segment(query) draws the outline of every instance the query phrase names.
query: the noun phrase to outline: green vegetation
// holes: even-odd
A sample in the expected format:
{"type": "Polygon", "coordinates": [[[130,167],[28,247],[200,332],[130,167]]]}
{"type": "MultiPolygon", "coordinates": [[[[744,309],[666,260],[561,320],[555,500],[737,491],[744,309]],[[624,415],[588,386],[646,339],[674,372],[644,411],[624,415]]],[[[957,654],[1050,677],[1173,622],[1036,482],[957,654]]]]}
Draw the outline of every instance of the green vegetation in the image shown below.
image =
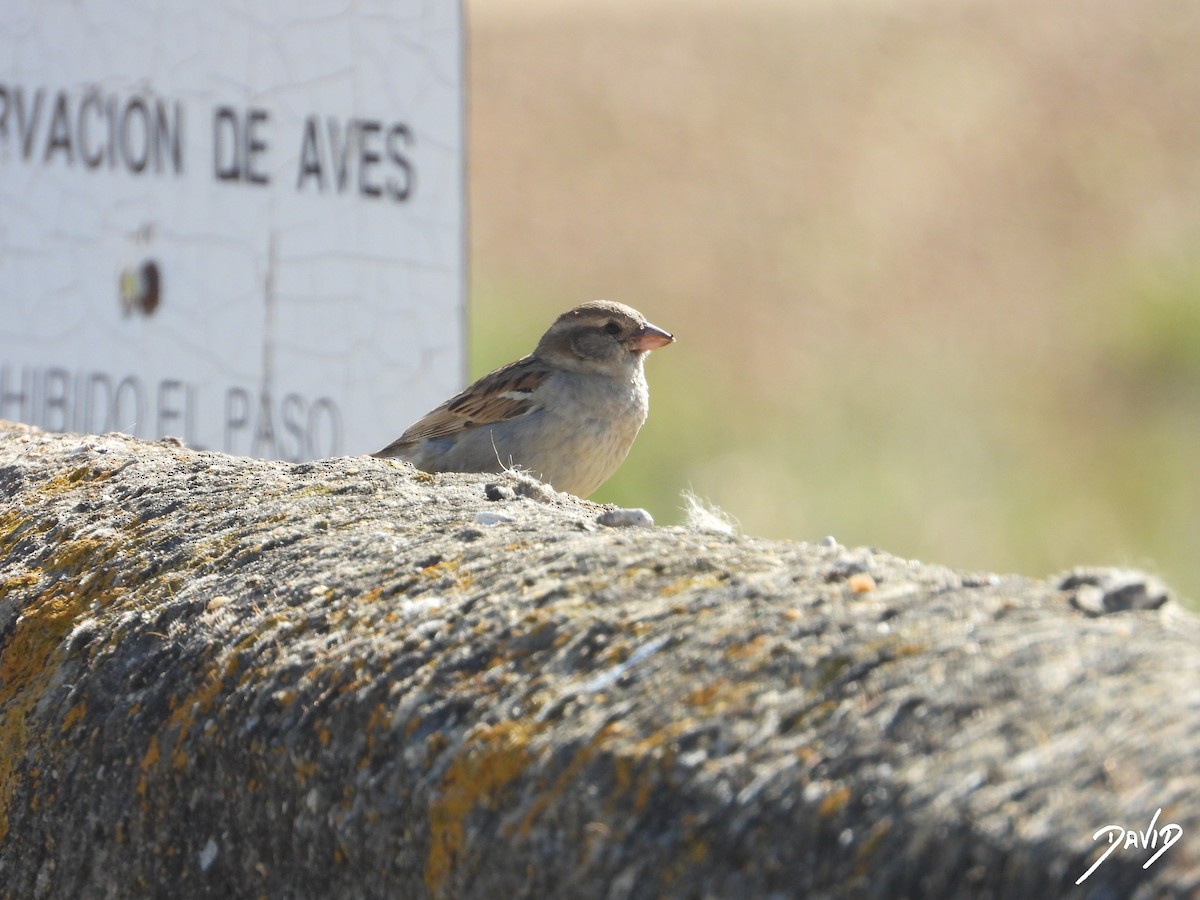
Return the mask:
{"type": "Polygon", "coordinates": [[[749,533],[806,540],[834,537],[959,567],[1046,574],[1080,563],[1140,566],[1158,571],[1187,598],[1200,599],[1200,121],[1179,111],[1200,108],[1200,21],[1164,0],[1153,0],[1136,16],[1076,0],[1050,7],[929,0],[916,4],[740,4],[548,5],[519,16],[473,7],[471,26],[472,371],[475,375],[528,350],[553,315],[579,301],[601,296],[629,303],[678,335],[680,342],[650,358],[651,418],[623,469],[593,499],[647,507],[661,524],[677,522],[687,486],[738,518],[749,533]]]}

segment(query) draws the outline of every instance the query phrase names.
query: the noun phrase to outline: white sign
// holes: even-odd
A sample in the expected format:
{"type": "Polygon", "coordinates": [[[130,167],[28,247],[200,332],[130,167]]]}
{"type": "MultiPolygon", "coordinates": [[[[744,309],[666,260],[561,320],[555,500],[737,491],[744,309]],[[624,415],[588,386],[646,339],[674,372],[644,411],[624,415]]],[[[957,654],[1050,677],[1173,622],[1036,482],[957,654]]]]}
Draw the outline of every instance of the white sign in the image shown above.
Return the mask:
{"type": "Polygon", "coordinates": [[[178,436],[194,447],[293,460],[376,451],[463,384],[465,278],[463,22],[456,0],[302,0],[123,2],[104,0],[7,0],[0,22],[0,416],[60,431],[122,431],[143,437],[178,436]]]}

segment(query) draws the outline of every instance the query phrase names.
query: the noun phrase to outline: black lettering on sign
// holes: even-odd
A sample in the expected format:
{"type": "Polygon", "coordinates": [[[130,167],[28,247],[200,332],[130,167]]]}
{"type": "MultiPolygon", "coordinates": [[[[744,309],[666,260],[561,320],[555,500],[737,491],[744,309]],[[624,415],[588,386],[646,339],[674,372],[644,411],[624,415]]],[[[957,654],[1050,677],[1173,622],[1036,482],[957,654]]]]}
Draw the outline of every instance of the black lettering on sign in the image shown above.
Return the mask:
{"type": "Polygon", "coordinates": [[[16,99],[16,109],[17,127],[21,142],[22,159],[28,161],[32,153],[36,130],[42,107],[43,90],[39,88],[36,92],[31,111],[26,109],[24,93],[21,88],[17,88],[16,99]]]}
{"type": "Polygon", "coordinates": [[[343,137],[342,125],[335,119],[328,117],[322,130],[319,117],[311,116],[306,119],[302,141],[300,169],[297,188],[302,189],[308,179],[315,177],[318,191],[325,192],[327,181],[332,180],[338,192],[344,191],[348,179],[350,153],[352,144],[350,131],[343,137]]]}
{"type": "Polygon", "coordinates": [[[274,456],[276,452],[276,444],[274,420],[274,409],[270,396],[264,392],[259,398],[259,406],[254,429],[252,448],[253,455],[260,456],[274,456]]]}
{"type": "Polygon", "coordinates": [[[17,376],[6,363],[0,368],[0,418],[32,424],[33,392],[30,369],[23,366],[17,376]]]}
{"type": "Polygon", "coordinates": [[[103,95],[98,87],[87,87],[81,95],[67,91],[0,84],[0,145],[11,145],[22,161],[71,166],[78,164],[94,170],[106,164],[110,170],[121,169],[136,175],[148,170],[183,174],[184,118],[182,104],[147,94],[124,97],[115,94],[103,95]]]}
{"type": "Polygon", "coordinates": [[[54,367],[46,370],[43,375],[42,409],[38,424],[47,430],[59,432],[65,431],[69,428],[71,392],[70,388],[72,381],[70,374],[66,369],[54,367]]]}
{"type": "Polygon", "coordinates": [[[282,403],[282,417],[284,430],[289,437],[287,449],[281,446],[280,451],[283,458],[299,460],[305,454],[305,429],[304,414],[306,404],[304,398],[297,394],[292,393],[285,396],[282,403]]]}
{"type": "Polygon", "coordinates": [[[348,181],[350,157],[352,151],[353,129],[352,125],[343,131],[336,120],[328,119],[328,124],[330,140],[330,147],[337,173],[336,183],[338,192],[344,191],[348,181]]]}
{"type": "Polygon", "coordinates": [[[104,433],[114,430],[113,384],[111,379],[106,373],[92,373],[88,377],[77,417],[76,430],[82,432],[104,433]],[[103,415],[98,414],[103,402],[103,415]]]}
{"type": "MultiPolygon", "coordinates": [[[[298,189],[303,188],[306,180],[310,178],[316,178],[318,190],[323,191],[325,187],[323,163],[321,158],[317,132],[318,126],[316,117],[309,117],[305,122],[300,157],[299,174],[297,184],[298,189]]],[[[4,120],[0,117],[0,128],[4,120]]]]}
{"type": "Polygon", "coordinates": [[[117,430],[141,436],[145,421],[144,408],[144,389],[140,380],[134,376],[126,376],[118,384],[114,393],[113,401],[114,419],[117,430]]]}
{"type": "Polygon", "coordinates": [[[399,203],[407,200],[413,191],[414,181],[414,171],[405,151],[414,142],[410,130],[404,123],[396,123],[389,129],[387,137],[387,150],[388,156],[400,178],[389,178],[387,184],[389,196],[399,203]],[[399,146],[403,143],[404,150],[399,146]]]}
{"type": "Polygon", "coordinates": [[[64,153],[68,164],[72,162],[72,155],[67,98],[65,93],[60,92],[57,96],[51,121],[44,157],[44,161],[49,162],[55,151],[60,150],[64,153]]]}
{"type": "Polygon", "coordinates": [[[342,441],[342,422],[339,408],[331,398],[323,397],[311,402],[301,394],[289,393],[279,403],[268,393],[253,394],[247,390],[235,387],[227,390],[225,396],[224,451],[230,453],[246,453],[295,461],[338,455],[342,441]]]}
{"type": "Polygon", "coordinates": [[[88,92],[80,103],[78,115],[77,143],[80,159],[88,169],[98,168],[105,159],[104,142],[94,143],[94,128],[103,128],[104,122],[103,100],[98,90],[93,89],[88,92]]]}
{"type": "Polygon", "coordinates": [[[264,170],[265,162],[262,158],[269,148],[265,133],[269,120],[269,113],[262,109],[249,109],[243,116],[231,106],[219,106],[214,111],[213,123],[214,175],[220,181],[241,181],[253,184],[264,185],[269,183],[269,173],[264,170]]]}
{"type": "Polygon", "coordinates": [[[195,390],[194,386],[175,379],[167,379],[159,382],[157,396],[157,423],[155,434],[163,436],[177,436],[186,438],[194,432],[195,390]]]}
{"type": "Polygon", "coordinates": [[[306,458],[312,459],[323,458],[337,455],[341,452],[342,442],[342,423],[339,409],[331,398],[321,396],[309,408],[306,431],[306,458]]]}
{"type": "Polygon", "coordinates": [[[252,183],[261,184],[268,184],[269,176],[258,168],[260,155],[267,149],[267,145],[260,132],[260,126],[265,126],[268,120],[268,114],[265,110],[255,109],[250,111],[246,132],[247,137],[246,146],[246,171],[248,180],[252,183]]]}
{"type": "Polygon", "coordinates": [[[214,174],[218,180],[236,180],[240,177],[239,146],[240,140],[237,113],[229,107],[218,107],[214,112],[213,130],[214,142],[214,174]]]}
{"type": "Polygon", "coordinates": [[[122,157],[133,172],[143,172],[149,159],[151,143],[148,112],[144,102],[139,98],[135,98],[127,108],[121,124],[121,138],[120,142],[122,157]]]}
{"type": "Polygon", "coordinates": [[[183,171],[183,120],[179,103],[174,104],[173,115],[169,114],[169,109],[163,100],[157,100],[155,106],[155,117],[153,130],[155,170],[161,173],[168,151],[176,174],[183,171]]]}
{"type": "MultiPolygon", "coordinates": [[[[21,421],[49,430],[100,433],[118,430],[143,438],[173,435],[181,437],[188,446],[199,448],[197,423],[204,419],[201,386],[172,376],[151,383],[131,374],[121,375],[51,366],[45,368],[0,362],[0,419],[21,421]]],[[[333,456],[342,452],[343,430],[341,413],[335,400],[326,396],[312,399],[300,393],[288,393],[278,402],[273,394],[234,386],[224,391],[224,448],[226,452],[245,453],[295,461],[333,456]]]]}
{"type": "MultiPolygon", "coordinates": [[[[122,171],[135,175],[150,173],[184,174],[185,120],[183,105],[146,91],[128,96],[104,92],[97,84],[74,91],[0,83],[0,149],[27,163],[122,171]]],[[[407,202],[414,194],[417,171],[413,161],[414,133],[408,124],[368,118],[347,118],[313,116],[306,117],[301,133],[296,189],[318,193],[355,194],[362,198],[407,202]]],[[[212,170],[216,180],[255,185],[270,185],[270,112],[262,108],[219,105],[212,110],[212,170]]]]}
{"type": "Polygon", "coordinates": [[[226,391],[225,400],[225,406],[224,451],[229,452],[235,452],[238,437],[247,429],[250,421],[249,417],[250,397],[248,392],[240,388],[231,388],[226,391]]]}
{"type": "Polygon", "coordinates": [[[381,157],[379,145],[381,127],[378,121],[361,121],[358,130],[360,151],[358,156],[359,164],[359,193],[364,196],[371,197],[379,197],[382,193],[382,187],[372,180],[374,167],[379,164],[381,157]]]}
{"type": "Polygon", "coordinates": [[[370,199],[386,198],[402,203],[411,196],[414,182],[414,171],[407,152],[412,143],[411,130],[402,122],[385,126],[380,120],[353,118],[344,123],[333,117],[310,116],[306,119],[302,134],[296,188],[301,191],[313,186],[320,194],[331,188],[338,193],[356,191],[359,196],[370,199]]]}

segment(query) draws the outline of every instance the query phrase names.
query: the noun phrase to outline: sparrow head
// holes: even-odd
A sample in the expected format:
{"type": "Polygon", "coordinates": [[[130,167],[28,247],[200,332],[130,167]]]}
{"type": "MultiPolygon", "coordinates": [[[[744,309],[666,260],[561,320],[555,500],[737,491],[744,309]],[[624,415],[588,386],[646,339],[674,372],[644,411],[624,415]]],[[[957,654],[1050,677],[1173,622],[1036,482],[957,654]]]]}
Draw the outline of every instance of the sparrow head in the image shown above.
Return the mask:
{"type": "Polygon", "coordinates": [[[582,304],[561,315],[541,338],[534,352],[535,356],[574,371],[621,375],[640,365],[646,353],[675,341],[673,335],[649,323],[641,313],[620,303],[600,300],[582,304]]]}

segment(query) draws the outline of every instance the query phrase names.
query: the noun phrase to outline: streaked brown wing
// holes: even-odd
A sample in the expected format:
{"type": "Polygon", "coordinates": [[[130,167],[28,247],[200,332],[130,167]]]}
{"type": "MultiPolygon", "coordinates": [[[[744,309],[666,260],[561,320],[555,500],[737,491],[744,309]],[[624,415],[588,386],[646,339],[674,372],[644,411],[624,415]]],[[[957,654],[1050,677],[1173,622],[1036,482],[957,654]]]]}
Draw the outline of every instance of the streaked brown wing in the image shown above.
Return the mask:
{"type": "Polygon", "coordinates": [[[532,357],[528,356],[490,373],[410,426],[401,437],[381,453],[385,453],[392,448],[426,439],[446,437],[470,428],[509,420],[533,411],[538,407],[532,397],[534,390],[543,383],[551,372],[532,357]]]}

